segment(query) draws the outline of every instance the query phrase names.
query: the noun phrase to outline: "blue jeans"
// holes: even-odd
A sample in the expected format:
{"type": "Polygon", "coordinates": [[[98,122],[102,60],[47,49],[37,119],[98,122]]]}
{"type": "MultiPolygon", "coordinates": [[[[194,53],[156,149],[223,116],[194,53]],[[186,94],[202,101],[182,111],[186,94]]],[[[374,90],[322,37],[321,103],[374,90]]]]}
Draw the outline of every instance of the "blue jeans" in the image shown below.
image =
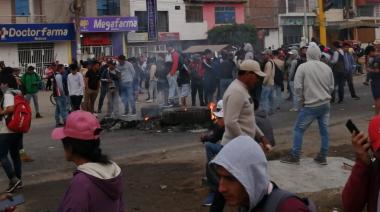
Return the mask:
{"type": "Polygon", "coordinates": [[[277,85],[275,85],[274,88],[274,104],[273,108],[274,110],[278,108],[281,105],[282,101],[282,94],[281,87],[277,85]]]}
{"type": "Polygon", "coordinates": [[[56,102],[56,106],[55,115],[56,124],[60,123],[60,118],[62,118],[63,122],[65,122],[67,117],[68,112],[67,109],[67,97],[65,96],[61,96],[57,97],[54,97],[56,102]]]}
{"type": "Polygon", "coordinates": [[[233,79],[221,79],[220,82],[220,96],[222,100],[223,98],[223,96],[225,92],[231,83],[232,83],[233,79]]]}
{"type": "Polygon", "coordinates": [[[274,92],[274,87],[272,86],[262,86],[261,100],[261,104],[260,108],[264,110],[267,114],[275,112],[274,111],[274,96],[273,98],[274,92]]]}
{"type": "Polygon", "coordinates": [[[206,171],[207,181],[210,188],[210,192],[217,192],[218,190],[218,180],[217,175],[214,170],[210,167],[209,163],[221,150],[223,146],[221,144],[217,143],[205,142],[206,157],[207,159],[206,167],[206,171]]]}
{"type": "Polygon", "coordinates": [[[21,179],[22,166],[19,152],[22,148],[23,134],[19,133],[10,133],[6,134],[0,134],[0,158],[1,164],[9,180],[13,180],[16,176],[19,179],[21,179]],[[12,160],[12,164],[10,161],[8,157],[8,153],[10,153],[10,156],[12,160]],[[12,165],[13,162],[13,167],[12,165]]]}
{"type": "Polygon", "coordinates": [[[167,77],[169,85],[169,95],[168,97],[169,101],[176,102],[176,99],[178,99],[178,88],[177,79],[177,75],[172,76],[168,75],[167,77]]]}
{"type": "Polygon", "coordinates": [[[136,108],[134,94],[134,89],[133,82],[123,82],[121,85],[121,98],[125,107],[125,111],[124,112],[125,114],[129,113],[129,106],[130,106],[132,110],[132,114],[136,114],[136,108]]]}
{"type": "Polygon", "coordinates": [[[323,157],[327,157],[329,146],[329,135],[328,128],[330,116],[330,103],[328,103],[323,105],[315,107],[303,107],[298,114],[298,116],[294,128],[294,135],[292,151],[293,156],[299,157],[301,152],[304,132],[316,118],[318,120],[320,136],[321,138],[321,142],[320,155],[323,157]]]}

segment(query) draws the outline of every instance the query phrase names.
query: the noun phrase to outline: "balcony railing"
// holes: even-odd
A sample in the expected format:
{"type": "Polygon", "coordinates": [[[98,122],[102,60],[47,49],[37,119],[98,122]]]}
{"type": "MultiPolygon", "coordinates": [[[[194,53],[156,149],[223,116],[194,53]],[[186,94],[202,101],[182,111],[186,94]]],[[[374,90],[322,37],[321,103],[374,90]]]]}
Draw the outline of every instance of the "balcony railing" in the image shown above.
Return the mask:
{"type": "Polygon", "coordinates": [[[46,16],[44,15],[35,15],[31,16],[23,15],[0,15],[0,23],[20,23],[18,24],[27,23],[46,23],[46,16]]]}

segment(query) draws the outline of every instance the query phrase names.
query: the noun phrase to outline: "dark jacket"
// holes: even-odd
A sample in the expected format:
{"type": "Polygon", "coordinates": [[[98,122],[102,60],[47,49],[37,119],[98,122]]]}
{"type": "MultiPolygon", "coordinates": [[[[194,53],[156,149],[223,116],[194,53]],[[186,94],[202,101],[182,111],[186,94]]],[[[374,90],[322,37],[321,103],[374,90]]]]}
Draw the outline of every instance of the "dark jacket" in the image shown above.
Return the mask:
{"type": "Polygon", "coordinates": [[[222,62],[219,67],[220,71],[219,69],[220,75],[220,79],[233,79],[233,72],[235,68],[235,65],[233,61],[227,59],[222,62]]]}
{"type": "Polygon", "coordinates": [[[211,131],[210,133],[206,135],[201,138],[202,142],[207,142],[216,143],[222,140],[225,129],[224,127],[222,128],[221,129],[218,125],[214,124],[211,129],[211,131]]]}
{"type": "Polygon", "coordinates": [[[343,190],[342,195],[343,211],[348,212],[354,212],[363,211],[366,206],[368,212],[376,212],[377,210],[378,198],[380,186],[380,166],[378,160],[368,166],[361,162],[362,161],[357,160],[353,168],[350,176],[343,190]]]}

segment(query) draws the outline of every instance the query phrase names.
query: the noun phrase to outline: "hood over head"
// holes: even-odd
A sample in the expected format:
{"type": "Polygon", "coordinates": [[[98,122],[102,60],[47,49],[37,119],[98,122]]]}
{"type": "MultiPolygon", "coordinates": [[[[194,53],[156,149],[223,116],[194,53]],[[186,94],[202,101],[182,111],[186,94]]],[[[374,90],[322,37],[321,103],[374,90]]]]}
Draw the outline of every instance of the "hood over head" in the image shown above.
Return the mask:
{"type": "Polygon", "coordinates": [[[244,51],[249,52],[253,52],[253,46],[249,43],[245,43],[244,46],[244,51]]]}
{"type": "Polygon", "coordinates": [[[267,173],[267,161],[264,153],[260,146],[250,136],[239,136],[228,143],[209,164],[222,166],[224,168],[230,173],[242,184],[249,196],[250,205],[248,210],[251,211],[261,201],[268,191],[268,187],[270,183],[268,174],[267,173]]]}
{"type": "Polygon", "coordinates": [[[123,190],[121,173],[121,169],[116,163],[112,162],[106,165],[98,163],[86,163],[81,165],[77,167],[77,170],[87,175],[91,181],[112,199],[116,200],[122,196],[123,190]]]}
{"type": "Polygon", "coordinates": [[[317,60],[319,61],[321,57],[321,52],[319,46],[314,42],[310,42],[306,53],[307,58],[308,62],[310,60],[317,60]]]}

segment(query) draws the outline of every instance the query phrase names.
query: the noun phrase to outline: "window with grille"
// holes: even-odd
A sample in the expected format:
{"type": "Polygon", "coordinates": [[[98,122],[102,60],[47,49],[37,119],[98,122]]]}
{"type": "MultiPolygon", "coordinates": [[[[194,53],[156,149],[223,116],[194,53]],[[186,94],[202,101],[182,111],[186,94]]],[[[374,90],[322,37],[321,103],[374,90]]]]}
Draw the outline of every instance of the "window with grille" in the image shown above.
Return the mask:
{"type": "Polygon", "coordinates": [[[380,5],[376,5],[374,9],[375,9],[375,13],[374,11],[375,15],[374,13],[375,17],[380,17],[380,5]]]}
{"type": "Polygon", "coordinates": [[[29,0],[15,0],[15,15],[22,16],[28,16],[30,14],[29,11],[29,0]]]}
{"type": "Polygon", "coordinates": [[[215,10],[215,23],[218,24],[228,24],[235,23],[236,16],[235,15],[235,8],[233,7],[216,7],[215,10]]]}
{"type": "MultiPolygon", "coordinates": [[[[158,11],[158,15],[157,28],[159,32],[169,32],[168,12],[169,11],[158,11]]],[[[138,32],[147,32],[148,30],[148,22],[147,11],[135,11],[135,16],[137,17],[138,21],[138,32]]]]}
{"type": "Polygon", "coordinates": [[[203,22],[203,10],[202,6],[186,6],[186,22],[189,23],[203,22]]]}
{"type": "Polygon", "coordinates": [[[363,7],[358,7],[357,12],[358,16],[363,17],[373,17],[374,15],[374,7],[372,6],[361,6],[363,7]]]}
{"type": "Polygon", "coordinates": [[[119,15],[120,15],[120,0],[97,0],[97,8],[98,16],[119,15]]]}

